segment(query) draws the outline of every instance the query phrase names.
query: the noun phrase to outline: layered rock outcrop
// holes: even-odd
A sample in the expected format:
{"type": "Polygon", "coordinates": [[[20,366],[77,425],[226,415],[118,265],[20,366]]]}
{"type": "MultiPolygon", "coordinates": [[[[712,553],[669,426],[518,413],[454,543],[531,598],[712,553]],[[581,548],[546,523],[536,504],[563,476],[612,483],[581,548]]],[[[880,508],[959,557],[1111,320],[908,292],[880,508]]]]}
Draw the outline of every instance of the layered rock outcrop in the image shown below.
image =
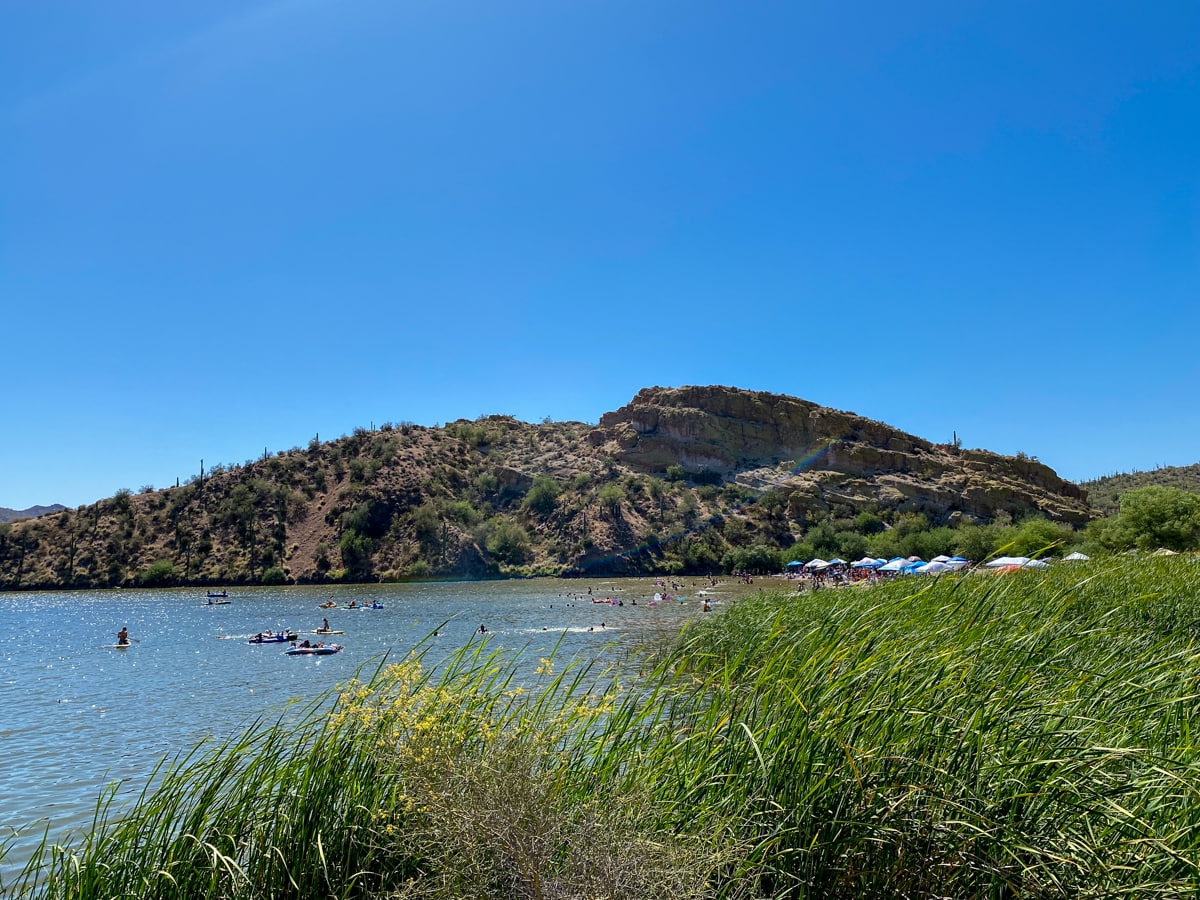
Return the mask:
{"type": "Polygon", "coordinates": [[[628,467],[648,473],[663,473],[675,465],[689,472],[787,492],[791,511],[801,519],[818,518],[837,508],[871,508],[923,513],[936,523],[960,519],[990,521],[1002,515],[1017,518],[1034,513],[1077,525],[1090,518],[1085,492],[1036,460],[933,443],[874,420],[788,396],[716,386],[642,389],[628,405],[604,415],[588,440],[628,467]]]}

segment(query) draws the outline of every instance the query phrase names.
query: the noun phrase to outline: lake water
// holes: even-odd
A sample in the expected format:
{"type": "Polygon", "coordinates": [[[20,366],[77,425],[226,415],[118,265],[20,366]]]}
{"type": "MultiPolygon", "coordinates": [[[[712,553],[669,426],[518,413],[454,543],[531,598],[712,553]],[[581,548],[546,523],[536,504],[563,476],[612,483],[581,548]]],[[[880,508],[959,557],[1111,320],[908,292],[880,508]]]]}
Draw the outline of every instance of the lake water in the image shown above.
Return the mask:
{"type": "Polygon", "coordinates": [[[24,831],[1,864],[5,869],[24,861],[48,820],[55,841],[90,824],[98,795],[113,781],[123,781],[120,796],[134,796],[158,762],[209,737],[235,734],[261,715],[282,712],[290,701],[313,699],[388,654],[398,661],[436,629],[434,655],[477,639],[481,623],[493,645],[520,651],[533,667],[561,641],[559,656],[594,658],[617,652],[656,630],[674,629],[700,614],[706,598],[715,611],[750,589],[731,580],[716,584],[686,578],[673,592],[686,598],[650,605],[658,586],[652,578],[612,581],[539,579],[520,581],[230,589],[228,605],[208,606],[203,589],[0,594],[0,619],[9,628],[0,661],[0,841],[16,827],[24,831]],[[340,654],[316,657],[286,657],[286,644],[249,645],[246,639],[266,629],[312,632],[324,619],[345,635],[320,638],[345,645],[340,654]],[[136,642],[126,650],[114,649],[116,631],[125,625],[136,642]],[[330,599],[342,607],[379,601],[382,610],[320,609],[330,599]],[[591,603],[604,596],[619,599],[623,605],[591,603]]]}

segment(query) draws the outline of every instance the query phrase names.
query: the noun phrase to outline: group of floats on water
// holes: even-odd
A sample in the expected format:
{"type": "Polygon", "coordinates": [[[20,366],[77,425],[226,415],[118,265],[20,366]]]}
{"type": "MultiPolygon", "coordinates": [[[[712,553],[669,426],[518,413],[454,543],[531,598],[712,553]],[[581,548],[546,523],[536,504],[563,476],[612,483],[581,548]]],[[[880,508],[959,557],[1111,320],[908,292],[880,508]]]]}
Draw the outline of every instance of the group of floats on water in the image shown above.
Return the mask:
{"type": "MultiPolygon", "coordinates": [[[[285,655],[302,656],[335,654],[344,649],[343,645],[321,641],[314,643],[293,630],[285,629],[278,631],[268,629],[255,634],[246,641],[250,644],[290,644],[289,648],[284,651],[285,655]]],[[[340,607],[333,600],[320,604],[320,609],[373,610],[383,609],[383,604],[377,601],[359,604],[356,600],[340,607]]],[[[207,592],[205,606],[228,605],[232,603],[226,590],[207,592]]],[[[126,626],[116,633],[117,643],[113,645],[115,649],[126,649],[141,640],[129,636],[126,626]]],[[[331,627],[328,618],[324,618],[321,626],[310,633],[320,636],[344,635],[344,630],[336,630],[331,627]]]]}

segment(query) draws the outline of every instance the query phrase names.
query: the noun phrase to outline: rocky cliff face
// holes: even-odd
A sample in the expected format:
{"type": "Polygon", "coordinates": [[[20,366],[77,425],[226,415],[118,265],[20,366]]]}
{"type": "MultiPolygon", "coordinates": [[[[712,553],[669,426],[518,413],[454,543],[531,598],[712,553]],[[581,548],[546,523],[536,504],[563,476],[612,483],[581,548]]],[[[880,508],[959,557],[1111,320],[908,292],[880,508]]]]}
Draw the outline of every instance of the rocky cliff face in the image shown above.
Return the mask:
{"type": "Polygon", "coordinates": [[[628,406],[604,415],[588,441],[625,465],[647,473],[665,473],[670,466],[681,466],[687,473],[709,473],[758,488],[772,487],[789,493],[789,507],[802,521],[823,516],[835,507],[866,507],[927,514],[934,522],[991,520],[1003,513],[1017,518],[1037,512],[1056,520],[1080,525],[1090,517],[1085,492],[1038,461],[932,443],[867,418],[782,395],[711,386],[642,389],[628,406]]]}

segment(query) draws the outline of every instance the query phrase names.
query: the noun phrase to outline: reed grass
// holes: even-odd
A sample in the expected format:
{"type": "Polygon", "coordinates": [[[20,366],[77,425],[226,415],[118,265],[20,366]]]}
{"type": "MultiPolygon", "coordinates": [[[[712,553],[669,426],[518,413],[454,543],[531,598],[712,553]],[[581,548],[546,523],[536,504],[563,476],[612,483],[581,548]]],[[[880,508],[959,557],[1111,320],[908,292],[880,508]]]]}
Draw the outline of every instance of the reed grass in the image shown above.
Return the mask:
{"type": "Polygon", "coordinates": [[[536,666],[477,642],[433,670],[414,657],[342,686],[334,704],[316,704],[306,716],[258,726],[223,744],[200,747],[164,769],[131,807],[102,796],[91,835],[78,847],[44,846],[4,896],[60,898],[141,897],[638,898],[667,897],[1178,897],[1200,885],[1200,761],[1195,740],[1200,693],[1200,570],[1191,559],[1121,560],[1075,568],[903,580],[875,587],[759,595],[691,627],[650,667],[606,671],[551,656],[536,666]]]}

